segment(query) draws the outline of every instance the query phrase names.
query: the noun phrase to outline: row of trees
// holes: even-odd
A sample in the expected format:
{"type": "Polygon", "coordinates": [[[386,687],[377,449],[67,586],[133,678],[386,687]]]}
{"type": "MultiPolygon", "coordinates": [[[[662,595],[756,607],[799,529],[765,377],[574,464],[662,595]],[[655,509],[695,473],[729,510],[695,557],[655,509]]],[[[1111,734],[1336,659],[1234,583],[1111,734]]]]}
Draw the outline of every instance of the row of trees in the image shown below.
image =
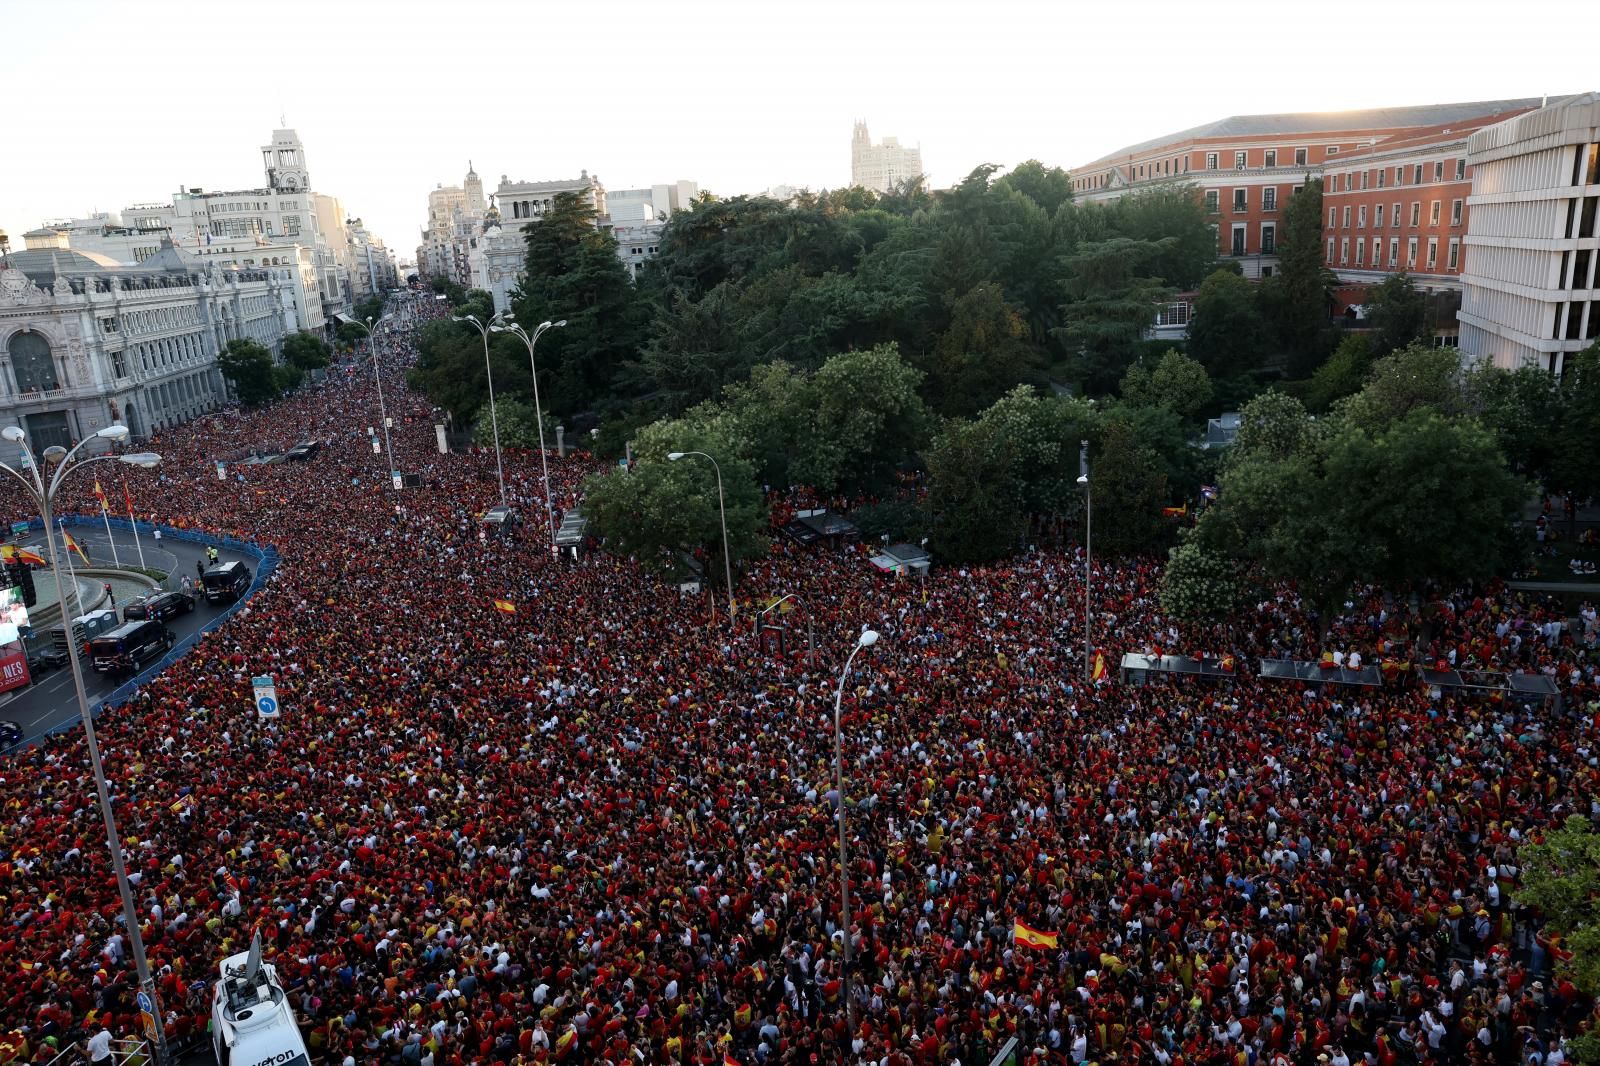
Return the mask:
{"type": "Polygon", "coordinates": [[[302,331],[285,338],[282,347],[282,362],[276,362],[268,349],[255,341],[243,338],[230,340],[218,357],[218,367],[244,407],[254,407],[269,402],[298,387],[308,373],[328,366],[331,351],[328,345],[313,333],[302,331]]]}

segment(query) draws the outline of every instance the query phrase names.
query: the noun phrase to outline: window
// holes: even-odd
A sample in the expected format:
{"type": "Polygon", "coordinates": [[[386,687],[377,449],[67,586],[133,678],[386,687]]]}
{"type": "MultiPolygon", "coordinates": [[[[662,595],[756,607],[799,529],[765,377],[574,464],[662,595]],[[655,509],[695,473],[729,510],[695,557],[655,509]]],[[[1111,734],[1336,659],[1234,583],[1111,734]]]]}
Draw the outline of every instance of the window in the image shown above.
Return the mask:
{"type": "Polygon", "coordinates": [[[1391,225],[1397,227],[1402,224],[1401,203],[1396,202],[1392,204],[1391,225]]]}
{"type": "Polygon", "coordinates": [[[1394,182],[1397,187],[1403,186],[1405,183],[1404,179],[1405,175],[1404,167],[1396,166],[1394,170],[1394,182]]]}
{"type": "Polygon", "coordinates": [[[1304,167],[1307,163],[1307,148],[1295,148],[1294,163],[1296,167],[1304,167]]]}
{"type": "Polygon", "coordinates": [[[1411,203],[1410,224],[1413,227],[1417,227],[1420,223],[1421,201],[1415,201],[1411,203]]]}
{"type": "Polygon", "coordinates": [[[1360,186],[1362,190],[1367,190],[1369,183],[1369,171],[1363,170],[1360,176],[1360,186]]]}
{"type": "Polygon", "coordinates": [[[1375,211],[1374,228],[1384,228],[1384,219],[1385,205],[1381,204],[1375,205],[1375,211]]]}
{"type": "Polygon", "coordinates": [[[1233,209],[1234,213],[1242,213],[1248,211],[1248,189],[1244,188],[1237,188],[1233,190],[1233,209]]]}
{"type": "Polygon", "coordinates": [[[1367,206],[1363,204],[1358,206],[1358,218],[1357,227],[1365,230],[1367,223],[1367,206]]]}
{"type": "Polygon", "coordinates": [[[1176,326],[1187,325],[1190,318],[1190,304],[1182,301],[1165,304],[1157,309],[1155,323],[1159,326],[1176,326]]]}
{"type": "Polygon", "coordinates": [[[1218,213],[1219,209],[1219,190],[1213,189],[1205,191],[1204,198],[1205,208],[1207,212],[1213,214],[1218,213]]]}
{"type": "Polygon", "coordinates": [[[1578,250],[1575,255],[1575,263],[1570,282],[1567,287],[1573,289],[1583,289],[1588,288],[1588,277],[1591,254],[1590,250],[1578,250]]]}
{"type": "Polygon", "coordinates": [[[1579,147],[1575,154],[1575,171],[1573,184],[1593,185],[1600,182],[1600,143],[1592,143],[1585,148],[1579,147]]]}
{"type": "Polygon", "coordinates": [[[1459,267],[1460,255],[1460,241],[1456,238],[1451,238],[1448,243],[1448,251],[1447,268],[1451,270],[1457,270],[1459,267]]]}
{"type": "Polygon", "coordinates": [[[1270,150],[1265,150],[1264,157],[1264,166],[1268,168],[1275,168],[1277,165],[1277,151],[1268,149],[1270,150]]]}
{"type": "Polygon", "coordinates": [[[1464,157],[1455,160],[1455,180],[1465,180],[1465,161],[1464,157]]]}
{"type": "Polygon", "coordinates": [[[60,385],[52,352],[49,344],[41,334],[30,330],[14,334],[8,345],[17,392],[54,391],[60,385]]]}
{"type": "Polygon", "coordinates": [[[1348,262],[1349,238],[1342,238],[1340,244],[1340,265],[1346,265],[1348,262]]]}
{"type": "Polygon", "coordinates": [[[113,369],[115,378],[123,378],[128,376],[126,366],[125,359],[123,351],[118,350],[112,353],[113,369]]]}
{"type": "Polygon", "coordinates": [[[1423,183],[1424,177],[1424,169],[1422,164],[1416,164],[1413,168],[1412,185],[1419,185],[1423,183]]]}
{"type": "Polygon", "coordinates": [[[1330,207],[1329,210],[1328,229],[1332,229],[1337,227],[1337,207],[1330,207]]]}
{"type": "Polygon", "coordinates": [[[1433,181],[1438,182],[1443,181],[1444,166],[1444,162],[1441,160],[1434,163],[1434,172],[1433,181]]]}
{"type": "Polygon", "coordinates": [[[1351,209],[1349,205],[1345,205],[1342,211],[1341,222],[1341,228],[1348,229],[1351,227],[1351,209]]]}
{"type": "Polygon", "coordinates": [[[102,318],[99,320],[100,326],[103,334],[111,334],[117,332],[117,320],[115,316],[102,318]]]}
{"type": "Polygon", "coordinates": [[[1397,267],[1398,263],[1398,250],[1399,242],[1398,238],[1390,238],[1389,243],[1388,260],[1387,265],[1389,269],[1393,269],[1397,267]]]}
{"type": "Polygon", "coordinates": [[[1374,236],[1371,240],[1371,264],[1374,269],[1380,269],[1382,260],[1382,239],[1374,236]]]}
{"type": "Polygon", "coordinates": [[[1270,212],[1276,210],[1277,191],[1277,187],[1267,187],[1262,190],[1262,207],[1263,211],[1270,212]]]}
{"type": "Polygon", "coordinates": [[[1339,146],[1335,145],[1336,146],[1325,146],[1325,156],[1331,156],[1339,154],[1339,146]]]}
{"type": "Polygon", "coordinates": [[[1246,255],[1246,226],[1242,224],[1234,224],[1232,228],[1231,241],[1231,255],[1238,257],[1246,255]]]}
{"type": "Polygon", "coordinates": [[[1264,223],[1261,230],[1261,254],[1266,255],[1275,254],[1275,224],[1264,223]]]}
{"type": "Polygon", "coordinates": [[[1244,151],[1235,151],[1235,165],[1236,169],[1246,169],[1247,165],[1247,153],[1244,151]]]}
{"type": "Polygon", "coordinates": [[[1429,238],[1427,248],[1427,256],[1426,265],[1428,269],[1432,269],[1436,268],[1437,264],[1438,238],[1429,238]]]}
{"type": "Polygon", "coordinates": [[[1335,239],[1330,237],[1327,240],[1326,262],[1331,265],[1334,260],[1334,253],[1335,239]]]}
{"type": "Polygon", "coordinates": [[[1387,172],[1387,168],[1380,168],[1377,172],[1376,183],[1376,187],[1380,189],[1384,188],[1386,184],[1387,172]]]}
{"type": "Polygon", "coordinates": [[[1418,239],[1414,237],[1408,239],[1406,265],[1407,269],[1413,269],[1416,265],[1418,245],[1418,239]]]}
{"type": "Polygon", "coordinates": [[[1439,224],[1441,217],[1441,200],[1431,201],[1430,212],[1430,226],[1436,226],[1439,224]]]}
{"type": "Polygon", "coordinates": [[[1358,268],[1364,267],[1365,263],[1365,242],[1358,238],[1355,243],[1355,260],[1354,265],[1358,268]]]}
{"type": "Polygon", "coordinates": [[[1452,226],[1458,226],[1462,223],[1463,207],[1463,200],[1459,199],[1452,200],[1451,221],[1452,226]]]}

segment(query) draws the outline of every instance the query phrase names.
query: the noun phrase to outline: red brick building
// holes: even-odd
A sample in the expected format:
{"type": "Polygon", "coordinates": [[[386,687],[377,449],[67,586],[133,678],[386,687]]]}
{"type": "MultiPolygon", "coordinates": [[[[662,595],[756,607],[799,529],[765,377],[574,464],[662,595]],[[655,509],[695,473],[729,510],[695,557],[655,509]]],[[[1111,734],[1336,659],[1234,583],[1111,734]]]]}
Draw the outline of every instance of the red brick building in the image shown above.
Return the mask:
{"type": "Polygon", "coordinates": [[[1284,210],[1289,198],[1310,179],[1334,172],[1350,156],[1368,157],[1385,146],[1430,130],[1438,131],[1472,121],[1472,128],[1539,106],[1537,98],[1430,105],[1342,112],[1236,116],[1132,145],[1072,171],[1075,194],[1080,201],[1110,200],[1161,182],[1184,181],[1197,185],[1215,220],[1219,256],[1239,262],[1247,278],[1268,276],[1275,271],[1284,210]]]}

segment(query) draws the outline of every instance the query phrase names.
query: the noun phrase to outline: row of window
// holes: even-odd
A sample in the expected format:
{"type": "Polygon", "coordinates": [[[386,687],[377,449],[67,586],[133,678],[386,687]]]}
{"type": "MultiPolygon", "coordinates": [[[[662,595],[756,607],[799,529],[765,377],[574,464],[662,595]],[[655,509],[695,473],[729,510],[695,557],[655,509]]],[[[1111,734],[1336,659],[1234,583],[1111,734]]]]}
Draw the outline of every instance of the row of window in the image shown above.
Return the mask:
{"type": "Polygon", "coordinates": [[[1564,238],[1589,238],[1597,235],[1597,215],[1600,215],[1600,196],[1568,199],[1568,206],[1564,234],[1564,238]]]}
{"type": "MultiPolygon", "coordinates": [[[[1388,238],[1387,264],[1383,259],[1383,238],[1372,237],[1370,269],[1399,269],[1399,254],[1400,238],[1394,237],[1388,238]]],[[[1337,265],[1367,268],[1366,241],[1359,237],[1354,239],[1354,260],[1351,262],[1352,240],[1347,237],[1338,239],[1338,254],[1337,265]]],[[[1460,239],[1452,238],[1448,241],[1446,269],[1455,272],[1460,266],[1460,239]]],[[[1425,269],[1432,271],[1438,269],[1439,238],[1429,238],[1426,247],[1425,269]]],[[[1407,238],[1405,270],[1415,270],[1418,266],[1419,238],[1407,238]]],[[[1329,266],[1335,265],[1335,238],[1329,237],[1326,243],[1326,260],[1329,266]]]]}
{"type": "MultiPolygon", "coordinates": [[[[1231,229],[1230,256],[1239,257],[1247,255],[1247,239],[1248,225],[1244,223],[1234,223],[1231,229]]],[[[1276,223],[1261,223],[1259,255],[1276,255],[1276,223]]]]}
{"type": "MultiPolygon", "coordinates": [[[[1190,172],[1190,158],[1188,153],[1129,167],[1129,180],[1170,176],[1190,172]]],[[[1288,165],[1287,160],[1292,157],[1292,166],[1303,168],[1308,165],[1309,149],[1304,147],[1290,149],[1261,149],[1261,167],[1272,170],[1282,165],[1288,165]]],[[[1107,187],[1112,172],[1102,174],[1074,180],[1075,189],[1082,190],[1107,187]]],[[[1204,153],[1204,170],[1218,171],[1228,154],[1221,151],[1204,153]]],[[[1249,169],[1249,150],[1232,150],[1233,168],[1239,170],[1249,169]]],[[[1324,147],[1325,156],[1335,156],[1341,150],[1337,144],[1324,147]]]]}
{"type": "Polygon", "coordinates": [[[199,322],[198,310],[192,304],[178,307],[154,308],[124,312],[120,318],[116,316],[102,317],[99,321],[102,334],[112,334],[121,330],[127,333],[141,333],[195,325],[199,322]]]}
{"type": "MultiPolygon", "coordinates": [[[[1247,186],[1231,189],[1233,213],[1246,213],[1250,210],[1249,196],[1250,190],[1247,186]]],[[[1278,207],[1278,190],[1276,186],[1266,186],[1261,189],[1261,211],[1266,212],[1275,212],[1278,207]]],[[[1204,194],[1205,207],[1208,213],[1219,213],[1220,189],[1207,189],[1204,194]]]]}
{"type": "Polygon", "coordinates": [[[1551,339],[1580,340],[1593,340],[1600,337],[1600,301],[1573,301],[1555,308],[1555,322],[1551,339]],[[1585,311],[1587,307],[1588,319],[1585,325],[1585,311]]]}
{"type": "MultiPolygon", "coordinates": [[[[1343,208],[1329,207],[1328,229],[1352,229],[1352,206],[1346,204],[1343,208]]],[[[1464,200],[1456,199],[1451,202],[1450,225],[1455,226],[1462,225],[1464,200]]],[[[1428,226],[1439,226],[1442,215],[1442,200],[1431,200],[1428,226]]],[[[1368,205],[1362,204],[1355,207],[1355,229],[1367,228],[1368,205]]],[[[1421,224],[1421,201],[1413,201],[1410,205],[1409,225],[1416,228],[1421,224]]],[[[1394,202],[1389,216],[1389,225],[1395,227],[1402,226],[1402,203],[1394,202]]],[[[1385,228],[1385,204],[1378,204],[1374,206],[1373,228],[1385,228]]]]}
{"type": "MultiPolygon", "coordinates": [[[[1370,187],[1383,188],[1388,186],[1391,171],[1388,167],[1355,171],[1345,171],[1327,176],[1327,187],[1330,192],[1365,190],[1370,187]]],[[[1406,179],[1409,173],[1411,185],[1420,185],[1426,182],[1430,173],[1432,182],[1441,182],[1445,180],[1447,160],[1439,160],[1432,163],[1431,168],[1426,164],[1399,165],[1392,167],[1393,185],[1397,187],[1407,184],[1406,179]]],[[[1453,181],[1465,180],[1466,160],[1462,157],[1453,160],[1453,181]]]]}

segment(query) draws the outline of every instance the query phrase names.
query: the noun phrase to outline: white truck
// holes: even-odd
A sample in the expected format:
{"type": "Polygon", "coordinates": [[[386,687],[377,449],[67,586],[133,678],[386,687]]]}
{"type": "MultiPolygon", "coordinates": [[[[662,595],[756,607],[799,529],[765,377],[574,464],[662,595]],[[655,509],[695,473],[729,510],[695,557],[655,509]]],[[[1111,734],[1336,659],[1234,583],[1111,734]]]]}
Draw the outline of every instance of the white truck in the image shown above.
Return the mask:
{"type": "Polygon", "coordinates": [[[287,996],[279,982],[273,965],[263,962],[260,935],[255,936],[249,951],[232,955],[220,963],[220,978],[213,988],[213,1043],[218,1066],[310,1066],[309,1056],[287,996]]]}

